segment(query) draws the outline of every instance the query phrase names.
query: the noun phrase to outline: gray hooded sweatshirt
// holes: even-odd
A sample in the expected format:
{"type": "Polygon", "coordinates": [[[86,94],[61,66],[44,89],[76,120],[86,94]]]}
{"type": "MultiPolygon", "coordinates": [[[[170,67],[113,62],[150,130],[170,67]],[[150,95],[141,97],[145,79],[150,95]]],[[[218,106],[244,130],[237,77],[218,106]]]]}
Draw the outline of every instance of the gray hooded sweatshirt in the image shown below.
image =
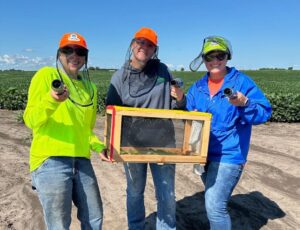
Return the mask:
{"type": "MultiPolygon", "coordinates": [[[[127,61],[123,67],[113,74],[107,96],[106,105],[115,105],[140,108],[169,109],[185,109],[185,97],[180,103],[173,100],[170,94],[170,83],[172,77],[166,65],[162,63],[157,59],[151,59],[142,70],[134,69],[127,61]]],[[[172,121],[167,119],[160,119],[129,118],[122,121],[122,145],[127,146],[146,147],[144,146],[170,147],[175,145],[174,134],[174,127],[172,121]]]]}

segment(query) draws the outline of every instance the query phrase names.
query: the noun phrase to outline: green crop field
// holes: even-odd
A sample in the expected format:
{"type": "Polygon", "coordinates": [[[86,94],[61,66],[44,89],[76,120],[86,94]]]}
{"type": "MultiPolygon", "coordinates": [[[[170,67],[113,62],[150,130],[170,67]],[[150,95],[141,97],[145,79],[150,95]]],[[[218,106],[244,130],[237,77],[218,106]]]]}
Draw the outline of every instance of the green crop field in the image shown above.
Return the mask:
{"type": "MultiPolygon", "coordinates": [[[[300,70],[259,70],[255,71],[242,71],[253,79],[265,93],[269,94],[270,93],[300,93],[300,70]]],[[[3,89],[13,87],[19,89],[27,89],[30,83],[30,81],[35,72],[31,71],[0,71],[0,88],[3,89]]],[[[108,71],[90,71],[90,76],[92,81],[95,82],[98,87],[108,87],[110,79],[113,73],[108,71]]],[[[203,76],[205,72],[182,72],[176,71],[172,72],[173,76],[182,78],[185,84],[184,88],[186,92],[191,84],[203,76]]]]}
{"type": "MultiPolygon", "coordinates": [[[[265,93],[269,94],[270,93],[296,93],[294,94],[300,93],[300,71],[292,70],[260,70],[256,71],[242,71],[251,77],[265,93]]],[[[181,72],[172,72],[172,76],[182,78],[184,82],[184,90],[187,91],[190,86],[197,80],[203,76],[206,72],[181,72]]],[[[111,72],[101,71],[90,71],[91,78],[98,86],[103,85],[108,85],[112,74],[111,72]]]]}
{"type": "MultiPolygon", "coordinates": [[[[300,122],[300,70],[259,70],[255,71],[242,71],[250,76],[265,93],[272,105],[273,109],[272,121],[291,122],[300,122]]],[[[25,108],[27,99],[27,93],[30,81],[35,72],[33,71],[0,71],[0,109],[8,109],[21,110],[25,108]]],[[[109,84],[113,72],[102,70],[94,70],[90,72],[91,80],[97,85],[98,91],[98,111],[103,114],[104,110],[104,103],[106,94],[109,84]]],[[[187,91],[191,84],[203,76],[205,72],[186,72],[177,71],[172,72],[173,76],[182,78],[184,82],[184,90],[187,91]]]]}

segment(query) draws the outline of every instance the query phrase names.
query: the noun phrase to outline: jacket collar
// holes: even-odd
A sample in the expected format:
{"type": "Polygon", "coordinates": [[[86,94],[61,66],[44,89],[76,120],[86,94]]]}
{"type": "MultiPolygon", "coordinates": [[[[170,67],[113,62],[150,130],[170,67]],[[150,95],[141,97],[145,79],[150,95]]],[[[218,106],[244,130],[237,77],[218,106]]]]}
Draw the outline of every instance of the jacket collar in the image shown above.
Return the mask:
{"type": "MultiPolygon", "coordinates": [[[[224,78],[224,82],[223,85],[221,89],[229,87],[232,88],[234,88],[235,83],[238,73],[238,71],[233,67],[226,67],[227,69],[227,73],[224,78]]],[[[209,72],[207,72],[203,77],[196,82],[196,86],[198,90],[200,90],[208,94],[209,94],[208,83],[209,72]]]]}

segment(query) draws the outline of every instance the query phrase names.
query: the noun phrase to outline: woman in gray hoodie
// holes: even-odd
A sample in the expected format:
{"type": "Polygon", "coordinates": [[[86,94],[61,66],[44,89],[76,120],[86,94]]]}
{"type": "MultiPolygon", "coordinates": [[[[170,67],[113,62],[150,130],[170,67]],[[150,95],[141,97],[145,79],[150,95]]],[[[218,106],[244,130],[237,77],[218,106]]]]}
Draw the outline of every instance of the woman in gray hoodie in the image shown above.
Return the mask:
{"type": "MultiPolygon", "coordinates": [[[[106,104],[140,108],[171,109],[175,108],[179,109],[185,109],[185,97],[180,88],[171,85],[172,77],[166,65],[160,62],[158,58],[158,45],[156,32],[149,28],[142,28],[136,32],[128,50],[125,64],[112,77],[110,86],[108,91],[106,104]]],[[[122,130],[126,130],[126,135],[122,135],[122,146],[137,146],[141,147],[152,146],[160,147],[175,146],[174,129],[172,122],[166,119],[153,119],[150,123],[148,118],[146,123],[142,118],[132,118],[123,123],[122,130]]],[[[176,229],[176,220],[175,216],[176,208],[175,191],[174,187],[175,175],[175,164],[167,164],[159,165],[155,163],[150,163],[149,166],[151,170],[155,188],[157,201],[157,216],[156,229],[176,229]]],[[[145,189],[148,163],[124,163],[127,181],[127,211],[128,225],[129,229],[145,229],[145,217],[144,194],[145,189]]]]}

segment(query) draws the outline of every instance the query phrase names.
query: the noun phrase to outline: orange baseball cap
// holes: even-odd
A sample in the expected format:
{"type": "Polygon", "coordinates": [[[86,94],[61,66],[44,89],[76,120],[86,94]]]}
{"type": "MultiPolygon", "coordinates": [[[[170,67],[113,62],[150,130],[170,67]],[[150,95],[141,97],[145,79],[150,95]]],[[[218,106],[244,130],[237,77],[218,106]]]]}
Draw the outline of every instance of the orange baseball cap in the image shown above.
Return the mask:
{"type": "Polygon", "coordinates": [[[149,28],[144,27],[140,29],[140,30],[136,32],[134,38],[143,38],[147,39],[153,43],[153,44],[157,46],[158,42],[157,35],[155,31],[149,28]]]}
{"type": "Polygon", "coordinates": [[[87,49],[87,45],[85,39],[79,34],[75,32],[71,33],[67,33],[63,35],[61,39],[59,44],[59,48],[66,47],[64,46],[71,45],[77,45],[82,47],[86,49],[87,49]]]}

